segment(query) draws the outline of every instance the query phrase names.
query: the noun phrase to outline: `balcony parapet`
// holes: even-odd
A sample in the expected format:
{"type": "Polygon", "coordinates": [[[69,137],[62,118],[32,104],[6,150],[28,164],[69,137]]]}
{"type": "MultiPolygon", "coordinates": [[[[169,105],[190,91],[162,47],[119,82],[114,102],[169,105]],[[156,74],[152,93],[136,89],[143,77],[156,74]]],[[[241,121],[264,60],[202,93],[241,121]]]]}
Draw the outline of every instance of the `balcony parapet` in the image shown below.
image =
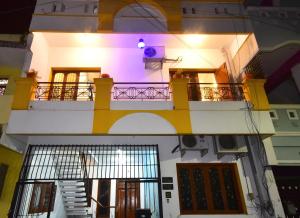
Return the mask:
{"type": "Polygon", "coordinates": [[[270,106],[268,100],[264,87],[264,85],[266,81],[265,79],[245,79],[243,83],[243,88],[245,96],[246,101],[251,102],[252,106],[252,109],[257,110],[267,111],[270,110],[270,106]]]}

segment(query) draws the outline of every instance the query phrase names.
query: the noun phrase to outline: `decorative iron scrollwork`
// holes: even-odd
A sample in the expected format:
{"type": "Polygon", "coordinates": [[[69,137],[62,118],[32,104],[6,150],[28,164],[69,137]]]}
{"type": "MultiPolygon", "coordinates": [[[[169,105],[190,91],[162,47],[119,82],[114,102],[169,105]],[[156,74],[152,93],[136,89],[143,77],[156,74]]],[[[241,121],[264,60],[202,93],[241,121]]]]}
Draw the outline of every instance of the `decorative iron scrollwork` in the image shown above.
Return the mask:
{"type": "Polygon", "coordinates": [[[36,100],[40,100],[73,101],[93,101],[93,95],[94,97],[93,89],[94,91],[93,84],[89,83],[38,83],[38,85],[35,94],[35,98],[36,100]]]}

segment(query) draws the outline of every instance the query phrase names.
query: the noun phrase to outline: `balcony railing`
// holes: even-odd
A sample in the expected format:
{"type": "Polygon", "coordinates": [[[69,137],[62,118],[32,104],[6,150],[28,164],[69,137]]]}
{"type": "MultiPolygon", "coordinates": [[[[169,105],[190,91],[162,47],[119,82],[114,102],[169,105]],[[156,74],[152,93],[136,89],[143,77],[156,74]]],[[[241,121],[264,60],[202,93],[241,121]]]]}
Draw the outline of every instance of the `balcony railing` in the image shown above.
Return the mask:
{"type": "Polygon", "coordinates": [[[137,83],[129,83],[123,82],[125,83],[118,82],[120,83],[114,83],[114,85],[112,91],[112,99],[115,100],[147,100],[152,100],[159,101],[161,100],[166,101],[171,100],[171,92],[169,87],[169,83],[162,83],[164,82],[158,83],[146,83],[141,82],[137,83]]]}
{"type": "MultiPolygon", "coordinates": [[[[134,83],[122,82],[116,82],[113,86],[111,96],[112,100],[119,101],[172,101],[172,92],[169,83],[161,82],[156,83],[138,82],[134,83]]],[[[57,82],[53,83],[49,82],[39,82],[35,94],[35,100],[42,100],[65,101],[93,101],[95,94],[95,87],[93,83],[63,83],[57,82]]],[[[242,84],[236,83],[188,83],[188,96],[190,101],[240,101],[244,99],[242,84]]]]}
{"type": "Polygon", "coordinates": [[[240,101],[244,100],[244,97],[242,84],[236,83],[189,83],[188,86],[188,96],[190,101],[240,101]]]}
{"type": "Polygon", "coordinates": [[[55,82],[54,83],[48,82],[39,82],[35,93],[35,99],[38,100],[43,100],[64,101],[93,101],[94,97],[94,84],[92,83],[74,83],[76,82],[71,83],[55,82]]]}

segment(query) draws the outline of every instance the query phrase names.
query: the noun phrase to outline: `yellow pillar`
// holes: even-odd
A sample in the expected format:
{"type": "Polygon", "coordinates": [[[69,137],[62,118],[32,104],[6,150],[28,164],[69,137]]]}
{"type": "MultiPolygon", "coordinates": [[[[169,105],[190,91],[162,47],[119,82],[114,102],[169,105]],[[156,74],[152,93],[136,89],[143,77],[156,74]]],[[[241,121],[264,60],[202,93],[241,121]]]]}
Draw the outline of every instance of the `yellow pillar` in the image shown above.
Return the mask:
{"type": "Polygon", "coordinates": [[[243,88],[245,96],[245,99],[253,104],[253,109],[256,110],[268,110],[271,108],[270,107],[266,93],[264,88],[265,80],[266,79],[245,79],[243,83],[243,88]]]}
{"type": "Polygon", "coordinates": [[[7,171],[4,182],[2,193],[0,197],[0,217],[7,217],[11,203],[12,199],[14,193],[15,185],[18,179],[20,170],[22,165],[22,158],[23,160],[22,154],[16,152],[4,147],[4,146],[0,145],[0,164],[4,164],[8,166],[7,171]]]}
{"type": "Polygon", "coordinates": [[[16,85],[12,107],[13,110],[27,110],[29,106],[30,101],[34,99],[34,96],[37,84],[36,80],[32,78],[19,78],[17,79],[16,80],[16,85]]]}
{"type": "Polygon", "coordinates": [[[94,109],[97,110],[110,110],[111,95],[111,91],[113,84],[113,79],[111,78],[95,78],[94,81],[96,88],[95,100],[95,104],[94,109]]]}
{"type": "Polygon", "coordinates": [[[170,84],[171,86],[173,98],[174,108],[174,110],[189,110],[188,95],[188,79],[184,78],[176,78],[178,79],[173,79],[170,84]]]}

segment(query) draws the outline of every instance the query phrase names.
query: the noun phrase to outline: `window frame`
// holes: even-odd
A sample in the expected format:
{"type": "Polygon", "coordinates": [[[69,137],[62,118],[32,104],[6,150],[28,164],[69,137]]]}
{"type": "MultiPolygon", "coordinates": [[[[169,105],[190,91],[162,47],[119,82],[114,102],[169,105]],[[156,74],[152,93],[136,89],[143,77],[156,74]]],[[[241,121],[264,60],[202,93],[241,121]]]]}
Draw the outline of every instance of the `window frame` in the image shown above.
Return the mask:
{"type": "Polygon", "coordinates": [[[6,90],[8,85],[9,79],[8,77],[0,77],[0,81],[2,80],[5,81],[6,79],[6,84],[2,84],[0,83],[0,89],[2,90],[3,88],[3,93],[1,90],[0,95],[0,96],[5,95],[6,90]]]}
{"type": "Polygon", "coordinates": [[[278,120],[279,119],[278,114],[276,110],[270,110],[269,113],[271,119],[274,120],[278,120]],[[272,118],[271,113],[275,114],[274,115],[272,118]]]}
{"type": "Polygon", "coordinates": [[[54,209],[55,200],[57,187],[53,182],[38,182],[34,183],[30,199],[29,209],[28,210],[28,214],[45,213],[50,212],[48,211],[53,211],[54,209]],[[40,187],[41,187],[41,191],[38,203],[38,207],[36,209],[33,204],[34,204],[35,190],[40,187]],[[50,210],[46,204],[45,206],[45,197],[47,193],[48,191],[49,196],[49,198],[50,210]],[[52,198],[51,195],[51,191],[52,193],[52,198]]]}
{"type": "Polygon", "coordinates": [[[289,120],[299,120],[299,116],[298,115],[297,110],[293,109],[291,110],[286,110],[287,114],[289,120]],[[290,116],[290,113],[294,113],[295,116],[294,117],[290,116]]]}
{"type": "MultiPolygon", "coordinates": [[[[180,215],[191,215],[196,214],[200,215],[215,214],[246,214],[247,212],[245,201],[236,163],[177,163],[176,166],[177,173],[178,191],[180,211],[180,215]],[[205,188],[204,188],[208,210],[200,210],[194,208],[190,210],[185,210],[181,208],[183,208],[181,188],[182,186],[179,173],[180,168],[188,169],[189,173],[190,183],[190,189],[195,190],[196,185],[192,176],[191,170],[195,168],[199,168],[203,170],[205,188]],[[221,192],[224,204],[224,210],[217,210],[213,208],[213,198],[208,173],[208,169],[212,168],[213,167],[218,168],[218,172],[225,168],[230,168],[233,175],[234,188],[236,195],[238,206],[238,210],[231,210],[227,207],[228,205],[227,201],[224,181],[224,177],[219,175],[219,179],[221,188],[221,192]]],[[[196,197],[195,192],[191,191],[192,203],[194,206],[196,203],[196,197]]]]}

